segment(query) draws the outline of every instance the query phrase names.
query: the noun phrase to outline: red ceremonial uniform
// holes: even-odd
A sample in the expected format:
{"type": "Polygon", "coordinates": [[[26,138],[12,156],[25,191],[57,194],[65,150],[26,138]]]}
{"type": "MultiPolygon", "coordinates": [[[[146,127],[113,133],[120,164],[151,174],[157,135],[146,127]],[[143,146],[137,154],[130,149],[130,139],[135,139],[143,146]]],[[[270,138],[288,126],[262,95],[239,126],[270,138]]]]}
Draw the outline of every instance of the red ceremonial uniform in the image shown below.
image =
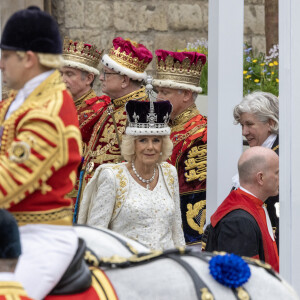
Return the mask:
{"type": "Polygon", "coordinates": [[[7,100],[0,102],[0,121],[2,132],[0,155],[0,207],[8,209],[14,216],[20,225],[41,223],[59,225],[72,225],[72,209],[71,200],[65,196],[72,189],[76,179],[77,167],[81,158],[81,141],[76,110],[70,95],[61,79],[59,71],[55,71],[38,86],[29,96],[22,105],[5,120],[6,113],[15,96],[13,93],[7,100]]]}
{"type": "MultiPolygon", "coordinates": [[[[86,152],[88,143],[92,134],[94,125],[99,119],[104,111],[111,102],[110,98],[106,95],[100,96],[96,96],[95,92],[91,89],[88,93],[82,96],[82,97],[75,101],[75,104],[78,116],[80,130],[82,138],[82,146],[83,158],[86,152]]],[[[72,191],[67,195],[72,198],[75,205],[75,203],[78,191],[79,182],[79,178],[77,177],[76,185],[72,191]]]]}
{"type": "Polygon", "coordinates": [[[83,101],[80,106],[76,107],[78,115],[79,121],[79,127],[82,135],[82,139],[84,144],[85,150],[90,138],[93,131],[93,127],[107,107],[111,102],[110,98],[106,95],[100,96],[95,96],[91,98],[87,98],[83,99],[83,101]]]}
{"type": "Polygon", "coordinates": [[[200,242],[203,231],[203,227],[205,223],[206,201],[206,176],[207,154],[207,119],[201,115],[194,104],[174,119],[171,124],[171,139],[174,145],[172,154],[168,161],[175,166],[178,172],[183,229],[185,237],[186,243],[191,244],[200,242]]]}

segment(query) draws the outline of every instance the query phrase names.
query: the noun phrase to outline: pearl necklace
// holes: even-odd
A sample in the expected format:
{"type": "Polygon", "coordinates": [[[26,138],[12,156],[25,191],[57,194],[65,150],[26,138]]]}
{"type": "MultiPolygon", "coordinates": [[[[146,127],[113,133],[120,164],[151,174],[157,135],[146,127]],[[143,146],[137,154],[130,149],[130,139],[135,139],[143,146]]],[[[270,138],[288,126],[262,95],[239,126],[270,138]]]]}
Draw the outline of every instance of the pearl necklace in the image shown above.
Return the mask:
{"type": "Polygon", "coordinates": [[[154,180],[156,172],[156,168],[154,168],[153,176],[149,179],[145,179],[143,178],[138,174],[134,165],[134,163],[132,160],[132,169],[137,178],[144,183],[148,184],[146,186],[147,190],[148,189],[150,188],[149,184],[154,180]]]}

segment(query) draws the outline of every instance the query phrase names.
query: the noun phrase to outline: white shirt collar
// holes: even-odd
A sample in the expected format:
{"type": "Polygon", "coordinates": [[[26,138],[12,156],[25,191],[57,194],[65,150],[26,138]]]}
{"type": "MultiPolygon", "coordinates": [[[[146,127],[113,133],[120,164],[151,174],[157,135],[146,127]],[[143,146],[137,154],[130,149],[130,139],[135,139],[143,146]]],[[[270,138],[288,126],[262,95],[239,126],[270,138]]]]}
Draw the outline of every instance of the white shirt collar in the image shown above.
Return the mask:
{"type": "Polygon", "coordinates": [[[33,91],[47,78],[55,71],[53,68],[52,70],[44,72],[38,75],[27,82],[26,83],[23,88],[19,90],[17,95],[13,102],[11,104],[9,108],[5,117],[5,120],[9,118],[11,114],[19,108],[33,91]]]}
{"type": "Polygon", "coordinates": [[[258,197],[256,196],[252,193],[246,189],[241,186],[239,188],[243,191],[255,197],[256,198],[258,197]]]}
{"type": "Polygon", "coordinates": [[[272,134],[269,136],[268,137],[261,146],[264,147],[271,149],[277,137],[277,134],[272,134]]]}

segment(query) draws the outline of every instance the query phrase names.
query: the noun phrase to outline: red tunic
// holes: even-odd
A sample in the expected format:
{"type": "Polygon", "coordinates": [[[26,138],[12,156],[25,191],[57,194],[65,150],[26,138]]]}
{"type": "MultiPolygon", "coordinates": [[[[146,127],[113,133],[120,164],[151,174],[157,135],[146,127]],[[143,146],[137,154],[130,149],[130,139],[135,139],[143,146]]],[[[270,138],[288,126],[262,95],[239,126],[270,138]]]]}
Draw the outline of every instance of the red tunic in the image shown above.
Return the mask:
{"type": "MultiPolygon", "coordinates": [[[[84,95],[75,101],[75,104],[78,116],[79,123],[79,127],[81,132],[83,144],[83,150],[85,150],[92,133],[93,127],[100,117],[103,112],[111,102],[110,98],[105,95],[101,96],[97,96],[92,88],[88,93],[84,95]]],[[[84,156],[84,151],[83,154],[84,156]]]]}
{"type": "Polygon", "coordinates": [[[168,162],[175,166],[178,172],[180,195],[183,228],[186,244],[192,244],[201,242],[201,238],[203,233],[203,227],[205,223],[206,201],[206,176],[207,154],[207,119],[201,115],[194,104],[186,110],[172,121],[171,128],[171,139],[174,146],[172,154],[168,162]]]}
{"type": "Polygon", "coordinates": [[[55,71],[33,91],[21,106],[5,121],[5,115],[15,95],[0,103],[0,122],[3,132],[0,149],[0,208],[5,208],[12,212],[19,224],[38,223],[61,225],[72,225],[72,209],[71,200],[65,196],[72,190],[76,179],[77,167],[81,158],[81,138],[78,126],[78,118],[72,98],[61,79],[59,71],[55,71]]]}
{"type": "MultiPolygon", "coordinates": [[[[111,102],[110,98],[106,95],[100,96],[96,96],[95,92],[91,89],[89,92],[77,100],[75,102],[79,122],[79,126],[82,138],[82,147],[83,157],[86,155],[87,146],[92,134],[94,125],[99,119],[107,107],[111,102]]],[[[76,183],[73,190],[67,195],[72,198],[74,205],[76,200],[79,184],[79,173],[78,171],[76,183]]],[[[81,168],[81,165],[78,167],[81,168]]]]}
{"type": "Polygon", "coordinates": [[[257,198],[245,192],[240,189],[231,192],[218,208],[216,212],[212,215],[211,220],[212,227],[216,227],[219,221],[229,213],[235,210],[241,209],[247,212],[253,216],[259,227],[262,235],[262,239],[263,245],[265,262],[269,263],[278,273],[279,271],[279,261],[277,247],[275,242],[270,236],[267,225],[265,212],[262,208],[263,202],[257,198]]]}

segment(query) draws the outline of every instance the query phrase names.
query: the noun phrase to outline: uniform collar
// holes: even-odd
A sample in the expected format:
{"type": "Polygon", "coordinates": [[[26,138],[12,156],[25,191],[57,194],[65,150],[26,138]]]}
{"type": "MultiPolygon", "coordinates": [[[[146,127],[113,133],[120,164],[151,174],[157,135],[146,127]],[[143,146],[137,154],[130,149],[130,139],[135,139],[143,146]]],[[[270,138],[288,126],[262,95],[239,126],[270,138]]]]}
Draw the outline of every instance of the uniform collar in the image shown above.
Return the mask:
{"type": "Polygon", "coordinates": [[[74,100],[74,105],[75,103],[76,108],[80,108],[79,107],[84,101],[85,100],[86,100],[96,97],[96,94],[93,89],[90,89],[89,91],[82,96],[76,100],[74,100]]]}
{"type": "Polygon", "coordinates": [[[113,100],[113,103],[116,108],[123,106],[130,100],[147,101],[148,98],[145,87],[142,87],[142,88],[128,94],[119,98],[113,100]]]}
{"type": "Polygon", "coordinates": [[[191,119],[196,116],[200,114],[200,113],[195,104],[192,104],[191,106],[187,108],[187,109],[177,116],[172,120],[170,122],[171,127],[172,127],[185,124],[186,123],[191,119]]]}

